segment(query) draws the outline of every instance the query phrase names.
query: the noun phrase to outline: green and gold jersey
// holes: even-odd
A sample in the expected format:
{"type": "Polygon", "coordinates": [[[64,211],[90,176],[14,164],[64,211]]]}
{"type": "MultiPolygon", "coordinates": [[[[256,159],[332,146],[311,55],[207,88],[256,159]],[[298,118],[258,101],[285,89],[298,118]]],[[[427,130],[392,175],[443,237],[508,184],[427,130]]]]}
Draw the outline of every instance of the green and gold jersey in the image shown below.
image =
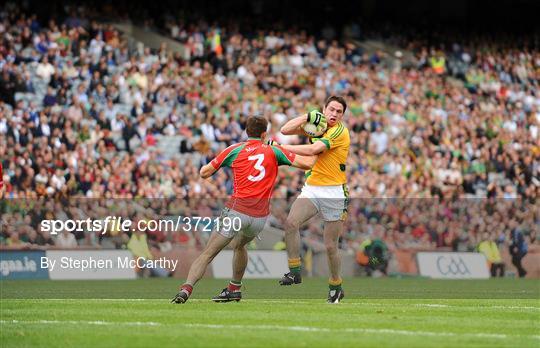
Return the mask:
{"type": "Polygon", "coordinates": [[[349,131],[342,122],[338,122],[334,126],[330,128],[320,137],[311,139],[312,142],[321,141],[326,145],[327,150],[320,154],[314,167],[305,174],[307,178],[306,183],[310,185],[319,186],[330,186],[346,184],[346,164],[350,143],[349,131]]]}

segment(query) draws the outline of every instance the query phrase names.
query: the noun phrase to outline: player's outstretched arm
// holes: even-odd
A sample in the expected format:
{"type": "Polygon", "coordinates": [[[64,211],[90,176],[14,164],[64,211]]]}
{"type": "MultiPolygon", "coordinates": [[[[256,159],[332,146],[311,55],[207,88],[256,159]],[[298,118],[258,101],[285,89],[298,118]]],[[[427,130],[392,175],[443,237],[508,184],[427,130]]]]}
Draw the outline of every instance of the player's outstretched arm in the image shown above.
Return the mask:
{"type": "Polygon", "coordinates": [[[200,176],[204,179],[206,179],[213,175],[217,170],[211,163],[209,163],[205,165],[200,169],[200,176]]]}
{"type": "Polygon", "coordinates": [[[229,166],[231,162],[227,160],[233,151],[238,150],[243,143],[238,143],[232,145],[228,147],[224,150],[219,153],[211,162],[203,166],[200,171],[200,176],[204,179],[206,179],[213,175],[217,170],[223,166],[229,166]]]}
{"type": "Polygon", "coordinates": [[[304,123],[305,123],[307,118],[307,114],[303,114],[305,115],[299,116],[290,120],[282,126],[281,130],[280,130],[282,134],[287,135],[306,135],[302,127],[304,123]]]}
{"type": "Polygon", "coordinates": [[[307,170],[311,169],[314,166],[318,156],[307,156],[297,155],[291,165],[292,166],[300,169],[307,170]]]}
{"type": "Polygon", "coordinates": [[[306,156],[310,156],[317,155],[327,150],[327,147],[324,142],[320,141],[317,141],[312,144],[304,145],[281,145],[283,148],[294,153],[298,155],[306,156]]]}

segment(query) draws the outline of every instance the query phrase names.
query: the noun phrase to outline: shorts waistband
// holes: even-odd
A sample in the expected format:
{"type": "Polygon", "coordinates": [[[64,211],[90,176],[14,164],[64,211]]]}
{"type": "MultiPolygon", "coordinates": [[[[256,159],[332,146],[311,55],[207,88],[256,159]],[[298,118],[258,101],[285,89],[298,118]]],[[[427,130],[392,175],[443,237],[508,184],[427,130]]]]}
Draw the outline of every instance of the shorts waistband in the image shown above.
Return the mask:
{"type": "Polygon", "coordinates": [[[347,186],[346,184],[330,185],[311,185],[306,183],[303,185],[307,187],[324,188],[343,188],[344,185],[347,186]]]}

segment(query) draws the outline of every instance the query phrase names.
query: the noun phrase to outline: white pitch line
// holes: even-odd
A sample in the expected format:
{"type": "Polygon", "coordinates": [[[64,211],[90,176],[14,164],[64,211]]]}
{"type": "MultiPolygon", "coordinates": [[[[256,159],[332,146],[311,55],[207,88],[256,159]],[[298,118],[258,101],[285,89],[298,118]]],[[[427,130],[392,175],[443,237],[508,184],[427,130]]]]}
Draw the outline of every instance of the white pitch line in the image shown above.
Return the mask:
{"type": "Polygon", "coordinates": [[[414,336],[450,336],[448,337],[463,336],[480,337],[484,338],[503,339],[509,338],[509,336],[504,334],[476,333],[467,333],[435,332],[426,331],[404,330],[365,328],[351,328],[335,329],[314,327],[296,326],[263,325],[233,325],[211,324],[182,324],[188,327],[197,328],[233,329],[239,329],[243,330],[248,329],[277,330],[311,332],[321,332],[330,333],[334,332],[357,333],[384,334],[414,336]]]}
{"type": "Polygon", "coordinates": [[[67,321],[49,320],[24,321],[14,320],[0,320],[0,324],[31,325],[51,325],[72,324],[77,325],[120,326],[179,326],[187,328],[220,329],[230,330],[232,329],[245,330],[249,329],[268,330],[278,330],[298,332],[337,333],[378,334],[384,334],[410,336],[449,337],[465,337],[500,339],[513,339],[521,337],[523,338],[540,339],[540,335],[513,335],[486,333],[464,333],[442,332],[423,331],[367,328],[346,328],[338,329],[314,327],[302,326],[259,325],[241,325],[235,324],[231,325],[215,324],[178,323],[172,324],[165,324],[157,322],[120,322],[98,321],[79,321],[71,320],[67,321]]]}
{"type": "Polygon", "coordinates": [[[55,320],[42,320],[30,321],[10,320],[12,321],[4,320],[0,320],[0,324],[26,324],[30,325],[37,324],[51,324],[55,325],[62,324],[71,324],[78,325],[82,324],[91,325],[99,325],[103,326],[114,325],[137,326],[159,326],[163,324],[156,322],[119,322],[97,321],[85,321],[67,320],[63,321],[55,320]]]}
{"type": "MultiPolygon", "coordinates": [[[[493,306],[467,306],[469,307],[477,309],[482,309],[487,308],[492,309],[490,308],[497,309],[523,309],[540,310],[540,307],[522,306],[506,306],[497,305],[493,306]]],[[[460,306],[455,306],[458,307],[460,306]]]]}
{"type": "Polygon", "coordinates": [[[451,307],[450,305],[442,304],[415,304],[415,306],[422,307],[439,308],[447,308],[451,307]]]}

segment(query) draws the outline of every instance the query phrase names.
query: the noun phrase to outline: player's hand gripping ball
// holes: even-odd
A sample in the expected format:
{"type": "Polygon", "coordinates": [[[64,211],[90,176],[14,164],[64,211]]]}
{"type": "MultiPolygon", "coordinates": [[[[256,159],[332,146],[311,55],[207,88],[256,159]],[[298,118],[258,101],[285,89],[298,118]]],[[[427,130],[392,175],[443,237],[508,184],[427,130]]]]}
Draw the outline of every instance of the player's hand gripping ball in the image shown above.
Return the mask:
{"type": "Polygon", "coordinates": [[[306,134],[311,137],[318,137],[322,135],[326,131],[327,127],[327,121],[324,115],[320,112],[316,110],[313,110],[308,113],[307,118],[307,122],[302,126],[306,134]]]}

